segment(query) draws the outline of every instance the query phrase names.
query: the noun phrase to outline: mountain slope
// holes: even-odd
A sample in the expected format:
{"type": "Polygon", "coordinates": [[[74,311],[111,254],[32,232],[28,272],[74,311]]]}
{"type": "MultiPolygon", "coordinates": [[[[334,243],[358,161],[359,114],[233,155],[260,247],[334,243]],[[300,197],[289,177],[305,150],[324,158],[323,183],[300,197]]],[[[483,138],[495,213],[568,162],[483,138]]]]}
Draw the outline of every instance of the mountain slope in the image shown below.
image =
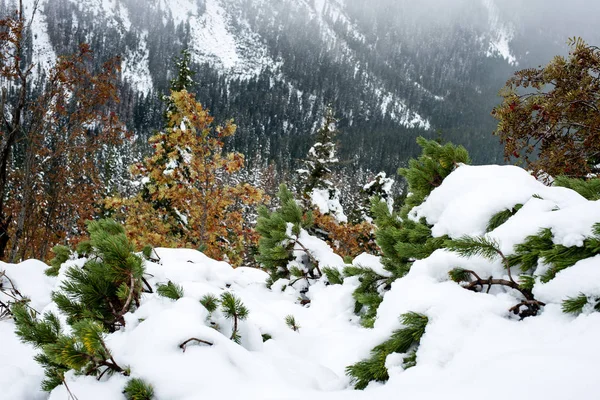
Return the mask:
{"type": "MultiPolygon", "coordinates": [[[[190,48],[196,65],[198,98],[220,119],[234,117],[240,129],[230,145],[253,159],[274,160],[288,168],[294,166],[310,145],[307,136],[316,129],[326,104],[332,103],[341,121],[342,157],[364,167],[393,170],[414,151],[414,137],[418,134],[434,135],[440,129],[444,138],[467,145],[476,161],[499,161],[499,148],[490,134],[495,124],[489,113],[497,101],[496,93],[515,68],[544,63],[546,55],[564,51],[563,44],[573,28],[560,27],[549,38],[542,21],[532,20],[528,12],[545,4],[537,0],[524,5],[516,1],[480,0],[422,1],[394,0],[313,0],[62,0],[45,1],[34,25],[34,54],[42,65],[50,65],[53,54],[64,54],[74,50],[80,41],[90,42],[100,60],[119,54],[123,61],[122,80],[123,116],[142,140],[161,126],[159,94],[167,92],[169,79],[173,78],[172,61],[183,47],[190,48]]],[[[576,28],[588,32],[583,23],[576,28]]]]}

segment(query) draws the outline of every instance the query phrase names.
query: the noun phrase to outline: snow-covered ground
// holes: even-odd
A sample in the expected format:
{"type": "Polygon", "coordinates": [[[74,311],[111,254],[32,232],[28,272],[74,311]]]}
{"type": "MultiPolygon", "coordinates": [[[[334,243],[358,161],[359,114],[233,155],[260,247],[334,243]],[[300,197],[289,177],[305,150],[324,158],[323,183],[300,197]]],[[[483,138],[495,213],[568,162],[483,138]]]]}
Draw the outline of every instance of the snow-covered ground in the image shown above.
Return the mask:
{"type": "MultiPolygon", "coordinates": [[[[458,266],[474,270],[482,276],[504,277],[506,273],[500,261],[492,262],[479,258],[466,259],[442,249],[415,263],[407,277],[396,280],[380,306],[374,328],[362,328],[353,312],[353,294],[358,278],[347,278],[342,285],[313,284],[307,294],[311,301],[307,306],[299,305],[297,289],[275,284],[272,291],[265,286],[266,273],[256,269],[230,267],[227,263],[215,261],[194,250],[156,249],[161,261],[145,263],[151,285],[170,280],[184,287],[185,297],[176,301],[146,293],[140,308],[126,316],[126,329],[109,335],[106,340],[118,364],[130,366],[133,377],[141,377],[153,385],[157,399],[390,399],[461,399],[477,397],[488,399],[597,399],[600,387],[597,377],[597,361],[600,357],[600,313],[585,313],[576,317],[564,314],[559,302],[582,291],[600,294],[600,256],[580,261],[546,284],[536,283],[534,294],[547,304],[539,315],[520,321],[507,310],[518,302],[518,293],[494,287],[489,294],[468,291],[448,279],[448,271],[458,266]],[[417,366],[405,371],[398,365],[401,358],[391,354],[387,360],[390,379],[386,384],[372,383],[365,391],[353,391],[344,368],[369,356],[370,349],[387,339],[392,331],[401,327],[398,316],[409,311],[424,313],[430,319],[417,354],[417,366]],[[217,314],[213,316],[221,332],[207,326],[208,313],[198,300],[207,293],[218,295],[225,291],[234,292],[250,310],[248,320],[241,322],[241,346],[229,340],[230,322],[217,314]],[[178,346],[191,336],[213,342],[214,346],[190,345],[184,353],[178,346]],[[298,333],[290,329],[283,320],[292,314],[300,326],[298,333]],[[265,333],[273,337],[263,343],[265,333]]],[[[494,166],[476,167],[460,166],[414,213],[429,220],[435,235],[482,235],[491,215],[520,203],[525,205],[505,223],[490,233],[510,255],[512,245],[543,227],[552,228],[556,242],[575,246],[591,233],[591,226],[600,221],[600,203],[588,201],[569,189],[545,187],[519,168],[494,166]]],[[[45,399],[48,395],[37,390],[44,371],[32,360],[35,350],[17,341],[11,320],[0,321],[0,399],[45,399]]],[[[39,310],[56,310],[50,302],[50,292],[56,289],[60,279],[43,276],[44,264],[33,260],[17,265],[0,264],[23,294],[31,296],[31,305],[39,310]]],[[[80,400],[121,399],[126,378],[116,375],[98,382],[93,377],[67,376],[70,389],[80,400]]],[[[338,269],[344,265],[319,239],[304,237],[305,244],[322,263],[338,269]]],[[[381,270],[377,256],[360,255],[353,264],[381,270]]],[[[51,392],[50,399],[70,398],[62,385],[51,392]]]]}

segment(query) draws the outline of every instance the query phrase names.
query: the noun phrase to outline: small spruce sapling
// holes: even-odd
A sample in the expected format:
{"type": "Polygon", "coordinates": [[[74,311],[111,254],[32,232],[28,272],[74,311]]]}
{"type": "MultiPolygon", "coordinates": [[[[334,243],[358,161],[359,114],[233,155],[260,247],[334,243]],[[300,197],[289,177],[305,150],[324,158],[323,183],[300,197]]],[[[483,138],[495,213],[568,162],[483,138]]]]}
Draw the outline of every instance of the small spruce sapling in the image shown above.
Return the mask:
{"type": "Polygon", "coordinates": [[[300,330],[300,326],[296,321],[294,316],[292,315],[287,315],[285,318],[285,322],[288,327],[294,331],[297,332],[300,330]]]}
{"type": "Polygon", "coordinates": [[[302,194],[307,206],[311,207],[311,196],[314,190],[322,190],[328,192],[329,200],[333,200],[339,198],[339,190],[332,184],[331,179],[332,169],[339,164],[339,160],[336,155],[336,150],[337,146],[335,139],[338,133],[336,125],[337,120],[331,107],[327,107],[323,120],[322,125],[316,133],[315,142],[309,150],[305,164],[306,169],[299,170],[303,185],[302,194]]]}
{"type": "Polygon", "coordinates": [[[242,302],[242,301],[233,294],[229,292],[225,292],[220,296],[221,309],[225,317],[233,321],[233,327],[230,339],[239,344],[241,341],[241,337],[239,333],[239,321],[243,321],[248,317],[249,311],[242,302]]]}

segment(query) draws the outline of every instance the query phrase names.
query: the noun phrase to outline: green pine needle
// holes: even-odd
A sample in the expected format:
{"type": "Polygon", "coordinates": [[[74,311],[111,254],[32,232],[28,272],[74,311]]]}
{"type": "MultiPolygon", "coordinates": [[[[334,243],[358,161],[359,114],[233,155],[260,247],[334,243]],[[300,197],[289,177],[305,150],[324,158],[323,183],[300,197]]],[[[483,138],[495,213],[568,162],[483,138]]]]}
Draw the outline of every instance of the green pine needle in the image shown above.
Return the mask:
{"type": "Polygon", "coordinates": [[[47,276],[58,276],[59,271],[62,264],[68,260],[71,256],[71,251],[68,247],[61,245],[57,245],[52,248],[52,250],[55,256],[50,262],[51,267],[44,271],[47,276]]]}
{"type": "Polygon", "coordinates": [[[405,370],[413,367],[417,365],[417,354],[416,350],[412,350],[406,357],[403,358],[403,364],[402,366],[405,370]]]}
{"type": "Polygon", "coordinates": [[[223,313],[225,317],[229,319],[236,318],[239,320],[245,320],[249,314],[249,310],[245,306],[240,299],[230,292],[224,292],[221,296],[220,300],[223,313]]]}
{"type": "Polygon", "coordinates": [[[83,241],[78,244],[78,245],[76,250],[79,255],[84,256],[89,256],[93,251],[93,247],[90,241],[83,241]]]}
{"type": "Polygon", "coordinates": [[[579,296],[567,299],[563,301],[562,306],[562,311],[565,313],[578,315],[582,312],[584,307],[588,304],[589,300],[585,294],[581,293],[579,296]]]}
{"type": "Polygon", "coordinates": [[[154,397],[154,390],[152,385],[148,384],[139,378],[131,378],[127,383],[125,387],[123,392],[127,400],[152,400],[154,397]]]}
{"type": "Polygon", "coordinates": [[[536,280],[535,276],[527,275],[520,275],[519,278],[519,287],[525,290],[527,290],[532,291],[536,282],[536,280]]]}
{"type": "Polygon", "coordinates": [[[556,186],[565,187],[573,190],[577,192],[588,200],[593,201],[600,200],[600,179],[596,178],[585,180],[584,179],[570,178],[563,176],[559,176],[554,180],[553,185],[556,186]]]}
{"type": "Polygon", "coordinates": [[[400,320],[405,327],[394,332],[388,340],[372,349],[370,358],[361,361],[346,368],[346,373],[352,378],[356,389],[362,390],[372,381],[386,382],[389,378],[388,372],[385,366],[385,362],[388,355],[394,353],[405,353],[409,354],[403,360],[403,368],[409,368],[415,366],[417,361],[417,348],[424,333],[428,322],[428,317],[418,313],[411,312],[401,315],[400,320]]]}
{"type": "Polygon", "coordinates": [[[266,333],[261,335],[262,337],[262,341],[265,342],[273,338],[272,337],[270,334],[266,333]]]}
{"type": "Polygon", "coordinates": [[[210,315],[211,313],[215,312],[219,305],[219,299],[215,296],[211,294],[206,294],[200,299],[200,303],[206,308],[210,315]]]}
{"type": "Polygon", "coordinates": [[[493,260],[501,254],[502,254],[498,243],[495,239],[483,237],[476,237],[464,236],[458,239],[446,241],[446,247],[451,251],[453,251],[464,257],[481,256],[489,260],[493,260]]]}
{"type": "Polygon", "coordinates": [[[300,328],[300,326],[296,321],[294,316],[292,315],[287,315],[285,318],[285,322],[287,326],[291,329],[296,332],[298,332],[300,328]]]}
{"type": "Polygon", "coordinates": [[[157,284],[157,293],[161,296],[174,300],[180,300],[184,295],[183,288],[179,285],[173,283],[170,281],[166,284],[157,284]]]}
{"type": "Polygon", "coordinates": [[[322,269],[323,274],[327,277],[328,282],[333,285],[339,284],[343,284],[343,278],[342,274],[338,269],[327,267],[326,267],[322,269]]]}
{"type": "Polygon", "coordinates": [[[152,256],[153,248],[151,245],[145,245],[142,250],[142,254],[146,260],[150,260],[152,256]]]}
{"type": "Polygon", "coordinates": [[[490,232],[503,224],[519,210],[524,206],[521,204],[517,204],[511,209],[507,209],[499,212],[492,216],[490,220],[486,229],[486,232],[490,232]]]}
{"type": "Polygon", "coordinates": [[[293,277],[297,278],[301,278],[305,275],[304,274],[299,268],[294,266],[294,267],[289,268],[289,274],[293,277]]]}
{"type": "Polygon", "coordinates": [[[451,280],[457,283],[468,282],[471,280],[471,273],[468,271],[462,268],[454,268],[448,272],[449,276],[451,280]]]}

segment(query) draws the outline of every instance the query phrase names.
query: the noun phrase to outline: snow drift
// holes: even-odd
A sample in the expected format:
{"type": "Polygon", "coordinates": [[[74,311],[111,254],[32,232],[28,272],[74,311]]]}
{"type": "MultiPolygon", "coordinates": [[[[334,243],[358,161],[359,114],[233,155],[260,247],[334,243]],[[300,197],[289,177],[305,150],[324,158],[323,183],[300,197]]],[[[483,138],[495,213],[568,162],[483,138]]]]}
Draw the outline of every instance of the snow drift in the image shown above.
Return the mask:
{"type": "MultiPolygon", "coordinates": [[[[395,281],[380,305],[374,329],[362,328],[354,312],[352,293],[358,284],[357,278],[347,278],[342,285],[327,285],[323,280],[312,284],[306,294],[311,304],[300,305],[298,290],[288,282],[280,282],[270,290],[265,287],[266,273],[257,269],[237,268],[211,259],[196,250],[156,249],[159,262],[145,262],[151,285],[171,281],[184,287],[184,297],[176,301],[146,293],[139,309],[126,315],[126,327],[105,339],[118,364],[130,366],[133,377],[140,377],[153,385],[157,399],[245,398],[250,399],[367,399],[378,398],[457,399],[479,394],[489,399],[594,399],[600,391],[600,382],[596,376],[596,362],[600,357],[600,314],[589,310],[576,317],[561,312],[561,301],[582,291],[600,294],[600,256],[585,259],[564,270],[548,283],[536,282],[533,291],[546,305],[538,316],[520,320],[507,310],[517,302],[518,293],[496,286],[487,293],[470,292],[448,279],[448,271],[461,265],[483,276],[506,277],[506,271],[500,261],[494,263],[479,257],[466,259],[442,248],[423,260],[416,261],[408,275],[395,281]],[[403,371],[400,358],[393,354],[385,361],[391,379],[385,384],[373,383],[363,391],[354,391],[344,368],[368,356],[371,349],[388,338],[392,331],[401,327],[398,316],[409,311],[427,314],[429,321],[417,353],[417,366],[403,371]],[[231,329],[229,320],[214,315],[219,331],[206,324],[208,312],[198,300],[206,294],[218,295],[229,290],[241,299],[250,311],[247,321],[240,322],[241,344],[236,344],[224,333],[231,329]],[[213,342],[212,347],[194,343],[183,352],[179,345],[191,336],[213,342]],[[287,315],[293,315],[301,328],[293,332],[284,322],[287,315]]],[[[460,166],[411,215],[415,218],[426,218],[436,236],[484,235],[488,221],[496,213],[522,203],[522,207],[507,221],[486,235],[496,240],[507,256],[519,242],[543,228],[551,228],[555,243],[579,247],[600,220],[600,203],[589,201],[569,189],[544,186],[520,168],[493,166],[474,167],[460,166]]],[[[12,320],[0,321],[0,399],[43,399],[49,396],[38,389],[44,371],[32,360],[36,350],[19,342],[14,333],[12,320]]],[[[43,273],[46,266],[34,260],[15,265],[0,264],[23,294],[31,297],[31,305],[39,311],[56,310],[49,297],[64,277],[48,278],[43,273]]],[[[126,378],[116,375],[100,379],[71,375],[66,378],[72,392],[80,399],[121,399],[126,378]]],[[[343,268],[343,262],[318,238],[305,240],[314,257],[334,268],[343,268]]],[[[353,264],[382,271],[377,257],[361,254],[353,264]]],[[[49,399],[70,398],[63,385],[51,392],[49,399]]],[[[66,262],[81,265],[81,260],[66,262]]]]}

